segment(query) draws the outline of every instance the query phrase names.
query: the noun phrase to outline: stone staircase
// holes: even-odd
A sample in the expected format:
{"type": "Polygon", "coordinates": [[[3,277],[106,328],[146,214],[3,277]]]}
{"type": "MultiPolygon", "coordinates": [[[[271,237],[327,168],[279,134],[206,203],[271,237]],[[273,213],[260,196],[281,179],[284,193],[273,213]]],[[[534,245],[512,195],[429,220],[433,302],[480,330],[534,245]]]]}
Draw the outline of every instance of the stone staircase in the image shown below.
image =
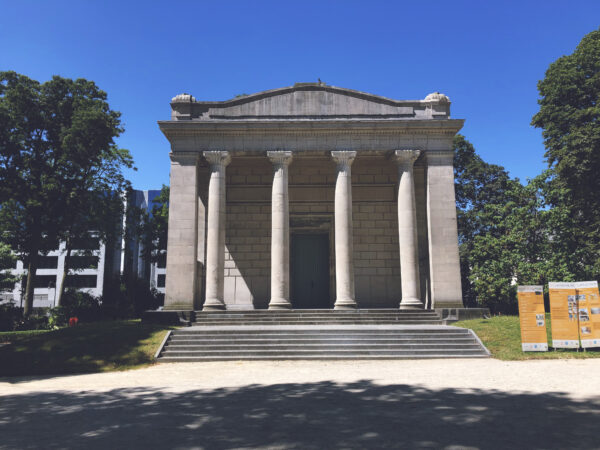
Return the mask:
{"type": "Polygon", "coordinates": [[[278,360],[317,359],[328,360],[351,359],[399,359],[488,357],[489,353],[471,330],[443,325],[439,315],[433,311],[366,310],[356,311],[312,310],[292,311],[256,311],[198,312],[193,326],[172,331],[168,334],[156,355],[159,362],[180,362],[234,360],[278,360]]]}
{"type": "Polygon", "coordinates": [[[432,310],[409,310],[387,309],[355,310],[314,310],[307,309],[303,310],[276,311],[268,310],[234,311],[199,311],[195,313],[195,325],[211,326],[222,325],[230,326],[247,325],[299,325],[382,324],[427,325],[439,325],[443,323],[438,313],[432,310]]]}

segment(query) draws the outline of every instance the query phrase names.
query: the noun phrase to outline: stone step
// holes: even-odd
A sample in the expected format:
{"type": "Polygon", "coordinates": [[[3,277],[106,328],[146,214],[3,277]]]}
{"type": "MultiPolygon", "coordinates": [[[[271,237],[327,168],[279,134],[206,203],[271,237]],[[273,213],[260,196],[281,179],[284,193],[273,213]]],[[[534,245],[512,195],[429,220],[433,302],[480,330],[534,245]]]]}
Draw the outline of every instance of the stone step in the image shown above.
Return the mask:
{"type": "Polygon", "coordinates": [[[412,330],[400,329],[396,330],[390,329],[372,330],[374,329],[356,330],[319,330],[314,327],[310,328],[303,327],[296,329],[292,329],[289,325],[284,329],[281,327],[262,327],[262,329],[251,329],[245,328],[233,333],[231,332],[238,327],[228,327],[228,329],[219,329],[219,327],[205,327],[207,328],[193,326],[193,327],[180,329],[175,331],[172,336],[201,336],[205,337],[218,336],[228,336],[233,338],[246,337],[267,337],[285,335],[289,335],[322,337],[331,336],[333,337],[355,335],[360,337],[379,336],[409,337],[411,336],[422,337],[441,336],[445,337],[470,335],[467,329],[446,330],[442,329],[438,330],[422,330],[416,329],[412,330]]]}
{"type": "MultiPolygon", "coordinates": [[[[249,344],[275,344],[282,343],[305,344],[320,343],[331,344],[351,342],[364,342],[372,344],[419,343],[465,343],[472,342],[474,339],[467,337],[454,338],[438,337],[424,337],[380,338],[378,337],[366,338],[362,336],[334,337],[294,337],[282,336],[269,339],[260,338],[218,337],[212,337],[202,340],[214,344],[222,343],[227,344],[236,344],[240,343],[249,344]]],[[[199,340],[182,337],[174,337],[169,342],[170,346],[178,345],[198,345],[199,340]]]]}
{"type": "Polygon", "coordinates": [[[195,322],[210,322],[217,323],[229,321],[235,322],[242,321],[252,322],[256,321],[326,321],[354,322],[361,321],[386,322],[421,321],[434,321],[438,322],[442,320],[437,316],[418,316],[399,317],[381,316],[383,317],[359,316],[350,316],[346,317],[334,316],[275,316],[269,317],[265,316],[253,317],[200,317],[195,319],[195,322]]]}
{"type": "Polygon", "coordinates": [[[320,316],[300,316],[292,315],[288,316],[282,315],[280,316],[204,316],[196,317],[195,321],[234,321],[245,320],[250,321],[261,320],[265,321],[274,320],[338,320],[350,320],[354,321],[359,320],[382,320],[393,321],[416,320],[442,320],[436,315],[427,315],[393,316],[375,316],[365,315],[343,316],[326,315],[320,316]]]}
{"type": "Polygon", "coordinates": [[[180,357],[161,357],[158,361],[167,363],[186,362],[236,361],[261,361],[284,360],[323,360],[327,361],[340,360],[395,360],[434,359],[489,358],[488,354],[470,354],[468,355],[456,353],[430,353],[432,354],[390,355],[341,355],[337,354],[315,355],[303,355],[287,356],[279,358],[271,355],[267,356],[259,356],[247,355],[243,357],[233,358],[225,356],[180,357]]]}
{"type": "Polygon", "coordinates": [[[226,320],[198,320],[192,324],[200,326],[207,325],[307,325],[346,324],[350,325],[354,324],[358,325],[362,324],[371,325],[385,324],[426,325],[441,325],[443,321],[439,320],[370,320],[366,319],[358,320],[339,320],[331,319],[311,320],[307,319],[297,320],[261,320],[257,319],[253,320],[226,320]]]}
{"type": "Polygon", "coordinates": [[[449,350],[470,350],[481,351],[478,343],[462,344],[380,344],[374,345],[368,344],[346,343],[344,344],[336,344],[335,346],[319,344],[302,344],[298,345],[288,344],[270,344],[266,350],[264,345],[243,344],[229,345],[216,345],[180,346],[169,346],[163,353],[164,356],[184,356],[194,354],[203,354],[209,352],[218,352],[223,353],[232,352],[251,353],[268,351],[269,353],[302,352],[321,352],[325,351],[346,352],[352,351],[358,353],[365,351],[369,352],[423,350],[423,351],[436,350],[444,351],[449,350]]]}
{"type": "Polygon", "coordinates": [[[317,309],[312,310],[306,309],[304,310],[277,310],[273,311],[267,310],[231,311],[196,311],[196,316],[257,316],[292,315],[306,315],[317,314],[323,316],[356,316],[365,314],[372,315],[398,315],[400,316],[413,314],[438,315],[437,311],[412,309],[408,310],[401,310],[397,309],[389,310],[357,310],[353,311],[317,309]]]}
{"type": "Polygon", "coordinates": [[[427,313],[436,314],[439,312],[435,310],[415,309],[408,309],[404,310],[398,309],[391,309],[351,309],[345,310],[323,309],[300,309],[278,310],[257,309],[251,310],[234,310],[204,311],[195,311],[196,314],[204,314],[208,315],[212,314],[216,315],[227,314],[312,314],[330,314],[334,315],[347,314],[392,314],[427,313]]]}
{"type": "MultiPolygon", "coordinates": [[[[323,353],[350,354],[400,354],[404,353],[409,354],[422,352],[427,353],[435,352],[440,353],[444,352],[443,348],[420,347],[410,348],[389,348],[369,347],[359,348],[352,346],[347,347],[325,348],[302,348],[296,349],[266,348],[240,349],[236,348],[232,349],[214,349],[192,350],[188,351],[182,350],[175,350],[171,353],[180,353],[183,355],[198,355],[203,354],[210,355],[212,354],[234,356],[242,356],[246,354],[259,355],[276,355],[284,356],[288,354],[300,355],[304,354],[323,353]]],[[[454,353],[460,352],[465,354],[482,352],[479,347],[473,348],[450,349],[454,353]]]]}
{"type": "Polygon", "coordinates": [[[374,325],[358,324],[310,325],[305,323],[288,325],[261,324],[259,320],[248,321],[249,325],[220,326],[198,325],[173,331],[160,353],[159,362],[270,359],[340,359],[478,357],[487,357],[488,353],[470,330],[440,325],[428,325],[380,324],[374,325]]]}

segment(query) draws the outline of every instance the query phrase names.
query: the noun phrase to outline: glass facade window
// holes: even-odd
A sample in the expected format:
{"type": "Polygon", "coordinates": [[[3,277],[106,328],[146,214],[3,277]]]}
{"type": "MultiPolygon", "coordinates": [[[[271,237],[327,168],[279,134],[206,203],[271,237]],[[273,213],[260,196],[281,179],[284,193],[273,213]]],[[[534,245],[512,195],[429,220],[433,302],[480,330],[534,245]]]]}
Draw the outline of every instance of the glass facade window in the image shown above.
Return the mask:
{"type": "Polygon", "coordinates": [[[58,256],[39,256],[38,263],[38,269],[56,269],[58,266],[58,256]]]}
{"type": "Polygon", "coordinates": [[[95,288],[97,283],[97,275],[68,275],[66,278],[66,287],[71,288],[95,288]]]}
{"type": "Polygon", "coordinates": [[[76,255],[71,256],[70,264],[71,268],[86,269],[90,268],[97,269],[99,260],[98,256],[76,255]]]}

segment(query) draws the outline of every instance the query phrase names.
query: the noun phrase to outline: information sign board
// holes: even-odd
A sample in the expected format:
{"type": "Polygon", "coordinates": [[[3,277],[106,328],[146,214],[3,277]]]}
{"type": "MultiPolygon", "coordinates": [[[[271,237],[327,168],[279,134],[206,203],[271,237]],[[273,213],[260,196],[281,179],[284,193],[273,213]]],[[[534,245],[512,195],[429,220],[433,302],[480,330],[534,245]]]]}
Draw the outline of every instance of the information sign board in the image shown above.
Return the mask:
{"type": "Polygon", "coordinates": [[[576,288],[577,283],[569,282],[549,282],[550,305],[552,332],[552,346],[555,348],[579,348],[578,311],[578,306],[576,288]]]}
{"type": "Polygon", "coordinates": [[[600,298],[597,281],[581,282],[577,283],[577,295],[579,307],[579,329],[582,348],[600,347],[600,298]]]}
{"type": "Polygon", "coordinates": [[[518,286],[517,292],[520,322],[522,346],[522,351],[548,351],[548,347],[543,294],[543,286],[518,286]]]}

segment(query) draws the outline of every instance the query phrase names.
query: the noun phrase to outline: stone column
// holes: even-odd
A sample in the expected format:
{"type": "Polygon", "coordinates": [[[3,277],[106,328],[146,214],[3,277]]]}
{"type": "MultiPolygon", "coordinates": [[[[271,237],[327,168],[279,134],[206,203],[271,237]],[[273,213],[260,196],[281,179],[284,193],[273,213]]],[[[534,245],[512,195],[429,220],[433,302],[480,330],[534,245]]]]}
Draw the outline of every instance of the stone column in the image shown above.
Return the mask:
{"type": "Polygon", "coordinates": [[[420,298],[419,264],[416,211],[413,169],[414,162],[420,155],[420,150],[397,150],[394,155],[398,166],[399,174],[398,197],[398,218],[402,298],[400,304],[400,309],[422,309],[424,305],[420,298]]]}
{"type": "Polygon", "coordinates": [[[289,208],[288,185],[288,165],[292,162],[292,151],[268,151],[267,155],[273,164],[272,205],[271,257],[271,297],[268,309],[290,309],[289,290],[290,279],[289,266],[289,208]]]}
{"type": "Polygon", "coordinates": [[[351,165],[356,155],[356,151],[332,151],[331,155],[337,165],[337,175],[335,191],[335,246],[336,268],[336,298],[334,309],[356,309],[353,255],[352,197],[351,174],[351,165]]]}
{"type": "Polygon", "coordinates": [[[230,154],[226,151],[204,151],[203,155],[210,165],[210,176],[208,196],[207,241],[206,280],[206,297],[203,310],[224,310],[225,306],[223,298],[224,294],[224,263],[225,241],[226,199],[225,173],[226,167],[230,161],[230,154]]]}
{"type": "Polygon", "coordinates": [[[429,244],[429,254],[431,297],[432,308],[463,308],[458,242],[453,162],[454,153],[451,149],[451,140],[448,144],[448,150],[431,150],[426,151],[427,169],[427,209],[429,244]]]}
{"type": "Polygon", "coordinates": [[[198,218],[197,214],[198,198],[198,170],[197,165],[199,154],[181,154],[171,153],[171,161],[168,234],[166,292],[164,310],[193,310],[198,307],[197,282],[197,274],[198,268],[196,251],[198,235],[198,218]]]}

